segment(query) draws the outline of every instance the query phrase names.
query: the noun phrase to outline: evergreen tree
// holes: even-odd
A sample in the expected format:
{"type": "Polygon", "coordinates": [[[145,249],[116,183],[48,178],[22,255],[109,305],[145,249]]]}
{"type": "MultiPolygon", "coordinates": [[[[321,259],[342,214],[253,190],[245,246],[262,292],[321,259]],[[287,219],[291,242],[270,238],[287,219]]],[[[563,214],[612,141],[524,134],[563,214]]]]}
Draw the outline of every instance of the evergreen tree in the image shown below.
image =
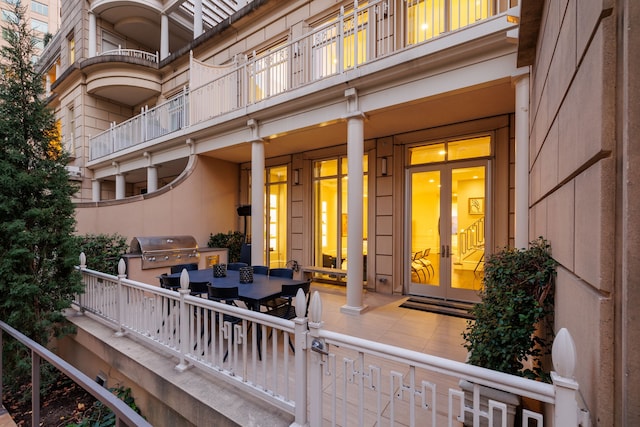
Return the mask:
{"type": "MultiPolygon", "coordinates": [[[[71,199],[76,190],[69,180],[65,167],[69,156],[61,149],[60,134],[53,113],[47,106],[44,97],[43,76],[37,73],[32,61],[36,38],[28,27],[24,9],[18,3],[14,8],[12,17],[3,29],[3,35],[9,44],[0,50],[0,296],[0,319],[43,345],[66,331],[62,310],[70,306],[73,295],[81,291],[80,278],[74,267],[78,262],[78,255],[73,234],[75,226],[74,209],[71,199]]],[[[29,358],[23,359],[25,350],[14,342],[5,342],[4,350],[5,373],[19,374],[28,366],[29,358]]]]}

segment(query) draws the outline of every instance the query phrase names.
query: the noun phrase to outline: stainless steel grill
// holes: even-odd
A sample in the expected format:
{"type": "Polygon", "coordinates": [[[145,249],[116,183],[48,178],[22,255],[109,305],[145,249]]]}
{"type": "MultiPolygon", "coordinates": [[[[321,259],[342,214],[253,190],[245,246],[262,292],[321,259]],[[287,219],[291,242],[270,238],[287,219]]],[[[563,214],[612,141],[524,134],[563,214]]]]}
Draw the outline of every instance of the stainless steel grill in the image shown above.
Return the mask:
{"type": "Polygon", "coordinates": [[[178,265],[179,264],[198,263],[200,258],[197,242],[193,236],[153,236],[149,237],[134,237],[130,243],[130,254],[141,254],[142,260],[142,269],[148,269],[178,265]]]}

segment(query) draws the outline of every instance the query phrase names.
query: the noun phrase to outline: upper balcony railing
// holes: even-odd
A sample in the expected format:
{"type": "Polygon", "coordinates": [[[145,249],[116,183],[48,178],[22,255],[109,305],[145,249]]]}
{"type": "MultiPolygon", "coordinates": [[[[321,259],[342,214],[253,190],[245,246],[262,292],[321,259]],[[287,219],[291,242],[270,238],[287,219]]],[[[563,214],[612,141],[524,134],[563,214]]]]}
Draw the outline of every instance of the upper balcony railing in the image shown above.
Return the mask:
{"type": "Polygon", "coordinates": [[[227,66],[214,66],[192,59],[190,66],[190,88],[168,102],[144,111],[136,118],[112,127],[103,133],[89,139],[91,161],[178,130],[210,119],[326,78],[343,73],[394,53],[431,40],[441,35],[486,19],[506,10],[495,10],[493,0],[444,0],[438,3],[421,1],[377,0],[360,6],[356,0],[352,9],[347,10],[343,7],[335,17],[300,37],[264,52],[243,56],[227,66]],[[150,125],[149,116],[153,116],[156,121],[150,125]],[[182,117],[178,127],[177,116],[182,117]],[[149,125],[154,127],[150,133],[149,125]]]}
{"type": "Polygon", "coordinates": [[[552,354],[555,371],[551,373],[553,384],[523,378],[455,361],[327,330],[323,325],[321,295],[316,291],[310,301],[308,319],[305,314],[306,300],[301,289],[296,297],[296,319],[290,320],[190,295],[188,274],[184,272],[178,292],[126,279],[125,260],[120,260],[117,277],[87,269],[83,253],[80,267],[85,287],[84,293],[77,296],[75,303],[80,310],[98,317],[117,331],[116,336],[127,335],[167,356],[167,364],[179,359],[178,370],[183,371],[189,366],[218,378],[223,377],[240,389],[261,397],[270,404],[295,416],[295,425],[321,426],[326,424],[348,426],[383,425],[426,426],[457,425],[464,420],[466,425],[506,425],[509,416],[513,422],[514,412],[508,414],[507,403],[494,391],[499,390],[538,401],[545,407],[537,412],[524,408],[517,416],[522,425],[588,426],[589,412],[579,407],[578,383],[573,379],[577,356],[574,343],[567,330],[561,329],[554,340],[552,354]],[[495,389],[488,402],[480,403],[481,386],[495,389]]]}
{"type": "Polygon", "coordinates": [[[101,53],[100,56],[111,55],[116,55],[125,56],[129,57],[142,59],[151,62],[158,63],[159,56],[158,52],[154,53],[133,49],[122,49],[120,45],[117,49],[109,50],[101,53]]]}

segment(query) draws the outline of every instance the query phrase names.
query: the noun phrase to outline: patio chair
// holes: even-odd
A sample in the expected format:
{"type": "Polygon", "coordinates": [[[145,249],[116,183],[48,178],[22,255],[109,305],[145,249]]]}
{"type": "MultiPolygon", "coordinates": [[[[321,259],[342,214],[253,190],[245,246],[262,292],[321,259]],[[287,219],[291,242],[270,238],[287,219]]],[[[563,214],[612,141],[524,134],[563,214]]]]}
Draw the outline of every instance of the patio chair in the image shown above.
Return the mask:
{"type": "Polygon", "coordinates": [[[234,270],[239,271],[241,267],[247,267],[248,265],[247,263],[241,262],[234,262],[232,263],[228,263],[227,266],[227,270],[234,270]]]}
{"type": "Polygon", "coordinates": [[[269,271],[269,276],[274,277],[279,277],[291,279],[293,278],[293,270],[288,268],[271,268],[269,271]]]}
{"type": "MultiPolygon", "coordinates": [[[[214,301],[230,305],[237,306],[237,302],[239,299],[238,287],[216,287],[209,285],[207,288],[207,293],[208,299],[214,301]]],[[[232,324],[231,332],[232,331],[231,345],[233,344],[235,327],[234,326],[242,321],[242,319],[228,314],[223,314],[223,322],[227,323],[228,322],[232,324]]],[[[227,359],[229,351],[228,347],[223,358],[223,363],[227,359]]]]}
{"type": "Polygon", "coordinates": [[[207,295],[208,293],[208,286],[211,284],[207,281],[200,282],[198,281],[190,281],[189,284],[190,295],[194,296],[198,296],[207,295]]]}
{"type": "MultiPolygon", "coordinates": [[[[307,316],[308,312],[310,299],[308,296],[310,289],[310,281],[298,284],[283,284],[281,296],[286,302],[282,305],[266,312],[267,314],[289,320],[296,318],[295,299],[299,288],[303,290],[306,299],[305,316],[307,316]]],[[[293,352],[296,352],[290,336],[289,341],[289,345],[293,352]]],[[[273,329],[269,336],[273,333],[273,329]]]]}
{"type": "Polygon", "coordinates": [[[190,271],[198,270],[198,264],[196,263],[191,263],[187,264],[182,264],[171,266],[170,270],[172,274],[177,273],[181,273],[183,269],[187,269],[185,270],[190,271]]]}
{"type": "Polygon", "coordinates": [[[159,277],[160,282],[160,286],[163,288],[172,290],[177,291],[180,287],[180,278],[178,277],[170,277],[165,273],[159,277]]]}
{"type": "Polygon", "coordinates": [[[269,271],[269,267],[260,265],[255,265],[254,264],[253,269],[254,274],[267,275],[268,275],[269,271]]]}

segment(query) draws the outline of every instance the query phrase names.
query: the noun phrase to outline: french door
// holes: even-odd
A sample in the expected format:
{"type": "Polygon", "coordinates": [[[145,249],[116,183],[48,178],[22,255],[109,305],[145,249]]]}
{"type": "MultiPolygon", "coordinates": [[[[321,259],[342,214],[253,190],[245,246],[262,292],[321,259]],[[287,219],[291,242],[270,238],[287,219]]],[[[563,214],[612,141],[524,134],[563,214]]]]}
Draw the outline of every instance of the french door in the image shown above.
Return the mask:
{"type": "Polygon", "coordinates": [[[478,292],[481,288],[486,239],[485,235],[489,206],[487,199],[487,159],[444,164],[419,166],[407,170],[407,211],[408,215],[405,272],[410,294],[464,301],[479,301],[478,292]]]}

